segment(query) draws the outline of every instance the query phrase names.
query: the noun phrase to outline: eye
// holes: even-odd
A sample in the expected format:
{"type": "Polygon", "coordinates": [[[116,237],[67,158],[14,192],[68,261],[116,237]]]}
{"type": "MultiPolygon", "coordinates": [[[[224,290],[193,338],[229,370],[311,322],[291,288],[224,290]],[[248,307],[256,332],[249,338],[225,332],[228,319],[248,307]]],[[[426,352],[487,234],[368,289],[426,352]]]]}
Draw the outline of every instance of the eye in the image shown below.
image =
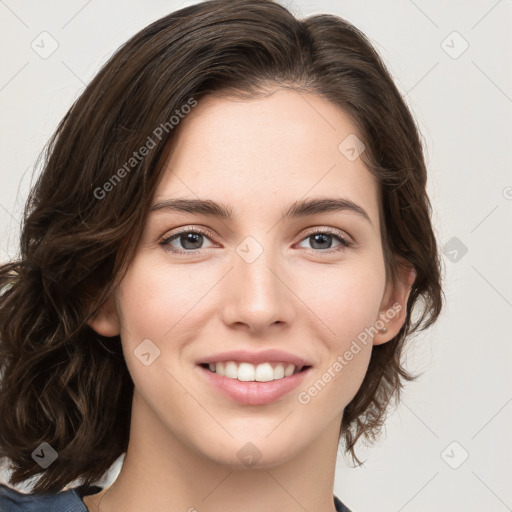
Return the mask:
{"type": "Polygon", "coordinates": [[[339,232],[330,229],[326,229],[321,231],[316,231],[309,234],[303,241],[311,240],[312,248],[315,252],[330,252],[328,253],[344,250],[352,245],[351,241],[339,232]],[[339,245],[333,248],[332,247],[333,238],[338,241],[339,245]]]}
{"type": "MultiPolygon", "coordinates": [[[[210,241],[213,236],[210,232],[195,228],[187,228],[177,232],[173,233],[164,238],[160,243],[164,250],[177,254],[192,255],[200,253],[205,239],[210,241]],[[182,247],[180,248],[172,244],[178,244],[182,247]]],[[[330,253],[344,250],[352,245],[351,241],[336,230],[326,229],[312,232],[305,238],[301,241],[311,240],[313,252],[325,252],[330,253]],[[332,243],[333,239],[338,241],[338,246],[332,247],[332,243]]]]}
{"type": "Polygon", "coordinates": [[[172,234],[163,239],[160,244],[164,249],[174,253],[189,254],[197,254],[202,247],[204,239],[210,240],[211,234],[205,231],[195,228],[188,228],[172,234]],[[177,248],[173,245],[174,241],[181,245],[182,249],[177,248]]]}

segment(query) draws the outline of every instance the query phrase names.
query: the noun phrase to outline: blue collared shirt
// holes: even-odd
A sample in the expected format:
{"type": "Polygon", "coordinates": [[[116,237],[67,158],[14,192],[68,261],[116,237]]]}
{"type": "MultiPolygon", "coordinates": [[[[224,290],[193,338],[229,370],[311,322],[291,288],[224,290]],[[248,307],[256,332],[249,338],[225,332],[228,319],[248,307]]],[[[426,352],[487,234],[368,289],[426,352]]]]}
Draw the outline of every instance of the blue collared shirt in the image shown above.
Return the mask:
{"type": "MultiPolygon", "coordinates": [[[[56,493],[52,493],[26,494],[15,490],[3,484],[0,484],[0,512],[88,512],[86,507],[82,499],[85,495],[95,494],[101,491],[103,487],[82,485],[56,493]]],[[[334,503],[337,512],[351,512],[334,494],[334,503]]]]}

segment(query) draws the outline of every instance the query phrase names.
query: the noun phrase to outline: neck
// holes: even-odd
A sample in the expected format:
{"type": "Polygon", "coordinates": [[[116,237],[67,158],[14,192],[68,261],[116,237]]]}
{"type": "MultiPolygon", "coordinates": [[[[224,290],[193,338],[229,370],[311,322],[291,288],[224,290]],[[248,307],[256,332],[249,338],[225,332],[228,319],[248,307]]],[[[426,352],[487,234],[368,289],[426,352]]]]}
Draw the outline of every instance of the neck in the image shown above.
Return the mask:
{"type": "MultiPolygon", "coordinates": [[[[306,447],[291,454],[283,454],[279,457],[269,458],[266,464],[259,466],[257,462],[244,466],[238,459],[231,464],[227,453],[225,461],[210,457],[182,438],[182,432],[170,431],[169,427],[162,424],[145,401],[135,391],[133,403],[129,444],[122,468],[114,484],[97,494],[83,500],[91,512],[111,512],[118,510],[133,512],[144,510],[164,511],[169,510],[224,512],[243,508],[244,512],[296,512],[306,510],[325,512],[334,512],[333,492],[339,429],[341,422],[341,416],[306,447]]],[[[226,441],[230,447],[235,443],[226,433],[226,441]]],[[[245,445],[239,442],[240,448],[245,445]]]]}

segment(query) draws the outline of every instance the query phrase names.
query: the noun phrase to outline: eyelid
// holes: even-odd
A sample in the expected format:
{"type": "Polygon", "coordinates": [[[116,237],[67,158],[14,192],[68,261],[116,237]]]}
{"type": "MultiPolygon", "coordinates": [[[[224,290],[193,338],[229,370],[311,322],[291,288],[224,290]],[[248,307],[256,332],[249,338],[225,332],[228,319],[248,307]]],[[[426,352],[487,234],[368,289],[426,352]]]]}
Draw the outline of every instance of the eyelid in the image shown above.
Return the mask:
{"type": "Polygon", "coordinates": [[[321,233],[329,234],[338,236],[338,237],[343,239],[348,244],[352,244],[356,242],[353,239],[349,234],[342,230],[338,228],[329,227],[325,226],[324,227],[320,226],[316,226],[312,228],[308,228],[301,236],[303,237],[299,240],[302,241],[306,237],[312,234],[321,233]]]}
{"type": "MultiPolygon", "coordinates": [[[[310,236],[314,234],[325,234],[334,236],[341,240],[342,248],[347,249],[353,246],[355,242],[352,237],[345,232],[337,228],[323,226],[315,226],[308,229],[302,233],[297,243],[301,243],[310,236]]],[[[170,245],[171,239],[185,233],[196,233],[201,234],[210,240],[210,242],[215,244],[216,235],[209,229],[203,226],[191,225],[184,225],[176,228],[162,236],[159,244],[165,248],[170,245]]],[[[175,249],[165,249],[172,253],[176,254],[199,255],[206,249],[189,250],[175,249]]],[[[329,254],[343,249],[331,248],[321,251],[322,250],[307,249],[316,253],[329,254]]]]}
{"type": "Polygon", "coordinates": [[[160,237],[158,244],[162,246],[165,249],[172,253],[181,254],[200,254],[204,249],[191,250],[187,251],[180,249],[167,249],[172,239],[186,233],[195,233],[200,234],[209,239],[212,244],[215,244],[214,239],[215,241],[216,236],[211,230],[203,226],[191,225],[184,225],[176,228],[160,237]]]}
{"type": "Polygon", "coordinates": [[[166,231],[165,234],[160,237],[162,241],[168,240],[170,238],[176,235],[190,232],[194,232],[207,235],[210,238],[215,238],[217,235],[211,230],[201,225],[186,225],[180,226],[175,228],[170,231],[166,231]]]}
{"type": "MultiPolygon", "coordinates": [[[[215,238],[217,235],[212,231],[204,226],[198,225],[185,225],[174,228],[171,232],[166,232],[160,239],[165,240],[177,234],[190,231],[194,232],[205,233],[211,238],[215,238]]],[[[323,226],[315,226],[310,228],[309,228],[301,234],[300,242],[305,237],[312,233],[316,233],[323,232],[331,234],[335,234],[343,238],[348,242],[354,243],[354,241],[348,233],[338,228],[323,226]]]]}

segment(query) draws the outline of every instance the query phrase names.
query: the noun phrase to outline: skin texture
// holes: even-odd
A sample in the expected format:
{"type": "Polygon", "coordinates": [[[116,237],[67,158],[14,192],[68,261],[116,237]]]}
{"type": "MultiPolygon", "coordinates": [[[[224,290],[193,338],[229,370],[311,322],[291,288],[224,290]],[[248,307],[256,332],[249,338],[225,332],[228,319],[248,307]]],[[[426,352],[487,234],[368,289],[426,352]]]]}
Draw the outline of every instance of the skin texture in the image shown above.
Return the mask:
{"type": "MultiPolygon", "coordinates": [[[[233,209],[233,221],[195,214],[163,211],[151,212],[135,256],[121,284],[90,325],[105,337],[120,334],[126,362],[135,385],[130,441],[123,468],[117,480],[104,492],[84,499],[89,511],[192,510],[223,512],[239,510],[287,512],[309,510],[332,512],[335,465],[343,410],[358,390],[365,375],[373,345],[390,341],[402,327],[414,271],[400,271],[401,283],[395,287],[387,286],[380,234],[377,182],[358,158],[351,162],[337,147],[349,135],[358,133],[348,117],[340,109],[319,96],[274,88],[266,98],[246,100],[217,96],[205,97],[183,122],[176,146],[153,202],[171,198],[208,199],[227,204],[233,209]],[[300,386],[272,404],[260,406],[242,405],[220,394],[201,376],[195,363],[205,356],[232,349],[262,350],[268,348],[282,349],[312,361],[313,369],[300,386]],[[318,380],[363,330],[375,324],[396,302],[404,308],[386,323],[387,331],[372,338],[307,405],[298,402],[298,395],[318,380]],[[280,221],[281,211],[295,201],[310,197],[344,197],[364,208],[372,223],[351,211],[325,213],[280,221]],[[166,237],[190,226],[213,232],[194,244],[190,255],[174,254],[159,243],[166,237]],[[151,339],[161,354],[147,367],[133,353],[143,339],[151,339]],[[248,264],[235,250],[250,235],[264,250],[256,260],[248,264]],[[334,252],[341,245],[336,236],[317,246],[311,235],[330,228],[352,241],[353,246],[334,252]],[[262,457],[248,469],[236,455],[248,441],[255,445],[262,457]]],[[[175,238],[170,247],[187,251],[186,237],[175,238]]]]}

